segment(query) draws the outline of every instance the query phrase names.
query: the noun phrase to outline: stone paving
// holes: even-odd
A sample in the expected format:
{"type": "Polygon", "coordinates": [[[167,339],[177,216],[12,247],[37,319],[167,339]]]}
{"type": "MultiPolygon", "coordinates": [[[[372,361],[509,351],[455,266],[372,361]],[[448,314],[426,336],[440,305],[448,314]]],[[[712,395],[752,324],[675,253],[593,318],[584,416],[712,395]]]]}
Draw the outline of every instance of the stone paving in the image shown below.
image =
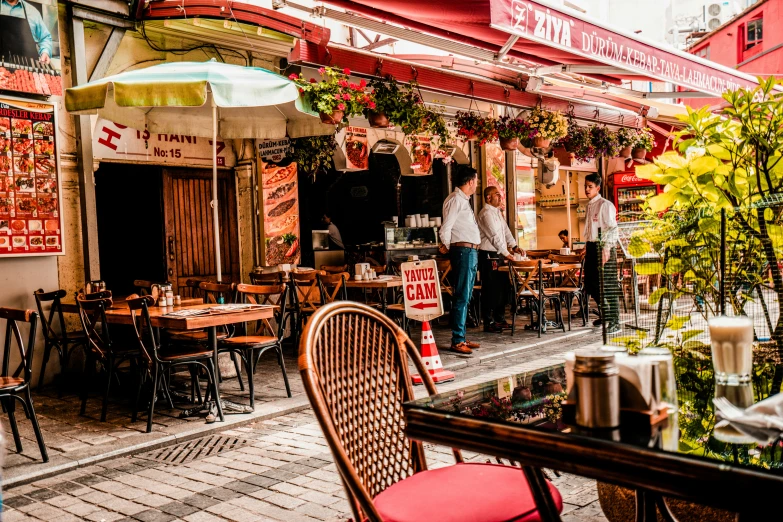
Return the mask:
{"type": "MultiPolygon", "coordinates": [[[[286,361],[293,397],[287,399],[279,367],[271,356],[266,357],[255,373],[256,411],[251,414],[231,414],[226,416],[226,423],[205,424],[203,417],[179,418],[179,410],[168,410],[165,401],[159,401],[155,413],[152,433],[146,434],[146,414],[141,413],[137,422],[131,423],[128,401],[123,399],[121,390],[111,398],[107,422],[100,422],[101,397],[96,389],[90,396],[85,416],[79,415],[79,399],[72,389],[60,396],[56,387],[52,386],[34,392],[35,407],[49,453],[50,463],[41,462],[30,424],[23,415],[17,416],[24,452],[16,454],[12,441],[7,447],[3,476],[5,483],[18,484],[39,478],[47,473],[60,473],[99,462],[112,456],[199,437],[206,433],[229,429],[234,425],[240,425],[288,412],[301,410],[309,407],[298,373],[293,348],[286,349],[286,361]]],[[[447,352],[450,333],[444,319],[442,327],[434,322],[433,328],[444,366],[455,370],[461,379],[482,373],[487,369],[557,353],[597,341],[600,337],[600,329],[576,327],[570,332],[547,333],[539,339],[536,333],[522,330],[523,318],[518,318],[517,334],[485,334],[478,328],[470,329],[470,338],[482,342],[483,347],[470,358],[447,352]]],[[[235,378],[226,378],[221,385],[221,393],[224,398],[240,403],[247,403],[247,392],[240,392],[235,378]]],[[[417,345],[421,334],[416,325],[411,333],[417,345]]],[[[7,441],[11,440],[7,420],[3,419],[7,441]]],[[[132,395],[126,386],[125,395],[132,395]]]]}
{"type": "MultiPolygon", "coordinates": [[[[259,421],[223,432],[246,439],[247,444],[210,457],[177,465],[168,465],[135,456],[121,457],[61,474],[55,477],[8,489],[3,492],[3,522],[30,521],[62,522],[73,521],[131,521],[154,522],[269,521],[308,522],[345,520],[352,516],[331,456],[314,416],[309,412],[299,412],[259,421]]],[[[563,522],[597,522],[605,520],[598,505],[596,488],[593,481],[570,475],[556,476],[549,474],[565,499],[563,522]]],[[[428,445],[426,453],[430,468],[453,464],[451,449],[428,445]]],[[[488,457],[465,452],[466,461],[486,462],[488,457]]]]}

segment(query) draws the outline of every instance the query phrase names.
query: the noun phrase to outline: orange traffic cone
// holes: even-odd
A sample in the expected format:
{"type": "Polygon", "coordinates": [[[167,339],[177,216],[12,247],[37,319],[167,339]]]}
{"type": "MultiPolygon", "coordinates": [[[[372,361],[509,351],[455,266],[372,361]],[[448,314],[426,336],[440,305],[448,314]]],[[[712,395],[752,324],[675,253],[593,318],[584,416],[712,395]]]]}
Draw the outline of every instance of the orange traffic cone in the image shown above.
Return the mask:
{"type": "MultiPolygon", "coordinates": [[[[430,325],[428,321],[422,321],[421,357],[429,373],[435,383],[450,381],[455,379],[455,373],[444,369],[441,361],[430,325]]],[[[411,376],[413,384],[422,384],[422,378],[418,373],[411,376]]]]}

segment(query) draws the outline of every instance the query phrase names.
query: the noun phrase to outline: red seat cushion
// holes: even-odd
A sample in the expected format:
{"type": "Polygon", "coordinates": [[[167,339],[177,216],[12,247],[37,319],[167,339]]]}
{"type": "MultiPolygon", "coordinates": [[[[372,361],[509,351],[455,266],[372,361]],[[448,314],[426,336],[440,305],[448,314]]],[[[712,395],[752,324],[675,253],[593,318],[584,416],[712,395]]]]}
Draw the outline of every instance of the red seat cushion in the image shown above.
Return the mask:
{"type": "MultiPolygon", "coordinates": [[[[511,521],[536,522],[540,520],[531,491],[522,470],[516,467],[488,464],[458,464],[453,466],[420,472],[391,486],[375,497],[373,503],[385,522],[414,522],[442,520],[452,522],[494,522],[511,521]]],[[[562,511],[562,499],[557,489],[549,483],[550,491],[559,511],[562,511]]]]}

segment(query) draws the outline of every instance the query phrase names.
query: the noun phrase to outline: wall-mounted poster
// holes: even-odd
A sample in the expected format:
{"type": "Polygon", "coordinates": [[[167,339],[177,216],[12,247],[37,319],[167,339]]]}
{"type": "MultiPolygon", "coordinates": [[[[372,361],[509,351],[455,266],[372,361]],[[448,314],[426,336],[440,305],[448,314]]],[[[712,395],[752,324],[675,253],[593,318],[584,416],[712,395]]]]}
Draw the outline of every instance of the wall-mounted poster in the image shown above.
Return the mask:
{"type": "Polygon", "coordinates": [[[62,96],[63,92],[61,74],[57,0],[1,0],[0,5],[0,90],[7,90],[33,94],[62,96]]]}
{"type": "Polygon", "coordinates": [[[261,173],[262,197],[264,224],[265,258],[267,267],[282,264],[298,264],[300,259],[299,220],[297,170],[297,164],[292,162],[285,166],[281,166],[276,163],[260,160],[259,165],[261,173]]]}
{"type": "Polygon", "coordinates": [[[55,105],[0,97],[0,257],[19,256],[60,255],[64,253],[62,230],[61,191],[57,152],[55,105]]]}
{"type": "Polygon", "coordinates": [[[365,128],[349,126],[346,130],[345,139],[345,152],[347,163],[347,167],[356,169],[365,170],[369,169],[369,153],[367,129],[365,128]]]}

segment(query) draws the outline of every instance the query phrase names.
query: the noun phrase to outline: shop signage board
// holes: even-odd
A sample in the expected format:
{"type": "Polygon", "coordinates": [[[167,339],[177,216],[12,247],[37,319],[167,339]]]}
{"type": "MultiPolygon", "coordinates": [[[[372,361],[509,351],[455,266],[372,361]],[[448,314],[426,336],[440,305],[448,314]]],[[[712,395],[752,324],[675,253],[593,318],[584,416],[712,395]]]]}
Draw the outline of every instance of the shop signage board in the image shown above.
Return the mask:
{"type": "Polygon", "coordinates": [[[362,170],[367,170],[369,167],[369,156],[368,129],[360,127],[348,126],[345,135],[344,150],[347,163],[347,168],[362,170]]]}
{"type": "Polygon", "coordinates": [[[421,321],[428,321],[443,315],[443,306],[441,294],[440,281],[437,268],[437,262],[433,260],[403,262],[400,267],[402,274],[404,303],[406,316],[410,319],[421,321]]]}
{"type": "Polygon", "coordinates": [[[62,96],[63,90],[60,68],[60,36],[58,20],[58,0],[20,0],[12,6],[3,3],[3,12],[0,16],[0,90],[48,96],[62,96]]]}
{"type": "Polygon", "coordinates": [[[270,266],[281,264],[298,264],[301,258],[298,190],[298,164],[285,159],[289,146],[289,140],[285,138],[280,140],[256,140],[256,147],[258,154],[259,185],[263,218],[264,264],[270,266]]]}
{"type": "MultiPolygon", "coordinates": [[[[136,130],[104,119],[98,118],[93,134],[93,151],[95,159],[129,163],[140,162],[148,162],[158,164],[183,165],[213,167],[211,138],[188,136],[177,134],[154,134],[147,131],[136,130]]],[[[236,162],[234,151],[230,144],[218,138],[217,147],[217,164],[222,167],[233,167],[236,162]]]]}
{"type": "Polygon", "coordinates": [[[0,257],[62,255],[64,251],[63,227],[61,205],[61,182],[57,142],[56,104],[0,97],[0,257]]]}
{"type": "Polygon", "coordinates": [[[757,83],[743,74],[726,69],[716,64],[711,65],[691,55],[684,55],[604,27],[584,16],[567,11],[562,7],[539,1],[517,0],[490,0],[491,18],[491,27],[533,41],[602,63],[709,94],[721,96],[723,92],[744,87],[755,87],[757,83]]]}
{"type": "Polygon", "coordinates": [[[257,140],[258,153],[258,157],[265,161],[280,162],[287,156],[290,146],[290,142],[289,138],[284,138],[277,140],[257,140]]]}

